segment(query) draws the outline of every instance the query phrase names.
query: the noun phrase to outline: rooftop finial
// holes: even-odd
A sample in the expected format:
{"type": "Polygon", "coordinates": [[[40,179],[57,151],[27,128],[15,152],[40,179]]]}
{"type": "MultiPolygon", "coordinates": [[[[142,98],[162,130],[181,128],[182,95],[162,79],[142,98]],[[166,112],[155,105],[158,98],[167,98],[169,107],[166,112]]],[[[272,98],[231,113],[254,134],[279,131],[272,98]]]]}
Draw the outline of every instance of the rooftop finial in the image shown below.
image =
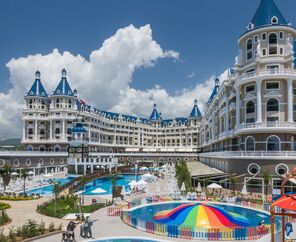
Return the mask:
{"type": "Polygon", "coordinates": [[[194,101],[194,105],[196,106],[198,101],[197,100],[196,98],[194,101]]]}
{"type": "Polygon", "coordinates": [[[154,103],[153,108],[156,109],[157,107],[156,103],[155,105],[154,103]]]}
{"type": "Polygon", "coordinates": [[[218,78],[216,78],[215,81],[215,86],[219,86],[219,82],[220,82],[218,78]]]}
{"type": "Polygon", "coordinates": [[[66,77],[67,76],[67,72],[65,68],[63,69],[62,70],[62,77],[66,77]]]}
{"type": "Polygon", "coordinates": [[[40,71],[37,70],[35,73],[35,77],[36,79],[40,79],[41,74],[40,71]]]}

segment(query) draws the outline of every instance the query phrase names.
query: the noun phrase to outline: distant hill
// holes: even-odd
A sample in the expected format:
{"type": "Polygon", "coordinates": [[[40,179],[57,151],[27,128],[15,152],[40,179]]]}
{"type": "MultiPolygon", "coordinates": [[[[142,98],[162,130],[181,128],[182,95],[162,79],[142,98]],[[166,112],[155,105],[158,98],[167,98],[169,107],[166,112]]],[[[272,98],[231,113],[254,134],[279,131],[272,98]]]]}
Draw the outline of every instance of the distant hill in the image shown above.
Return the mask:
{"type": "Polygon", "coordinates": [[[0,141],[0,145],[2,146],[11,145],[15,146],[19,146],[21,142],[21,138],[12,138],[8,139],[0,141]]]}

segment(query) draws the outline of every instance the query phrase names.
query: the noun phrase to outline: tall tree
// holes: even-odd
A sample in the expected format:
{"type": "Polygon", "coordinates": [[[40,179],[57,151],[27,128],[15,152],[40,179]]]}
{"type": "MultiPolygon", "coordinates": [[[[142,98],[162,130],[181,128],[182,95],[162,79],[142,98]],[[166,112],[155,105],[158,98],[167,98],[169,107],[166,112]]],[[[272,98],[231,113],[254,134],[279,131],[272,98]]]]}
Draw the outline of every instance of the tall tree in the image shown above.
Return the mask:
{"type": "Polygon", "coordinates": [[[55,198],[55,200],[54,198],[55,202],[54,213],[56,217],[57,204],[57,201],[59,197],[59,195],[61,191],[60,183],[54,183],[53,188],[53,190],[55,198]]]}
{"type": "Polygon", "coordinates": [[[28,169],[24,168],[25,169],[21,169],[21,177],[23,180],[23,188],[24,190],[23,191],[25,196],[26,192],[26,188],[25,190],[26,187],[25,186],[27,177],[29,176],[28,171],[28,169]]]}
{"type": "Polygon", "coordinates": [[[82,197],[82,205],[84,205],[84,195],[85,187],[89,180],[89,178],[85,175],[81,178],[80,183],[81,185],[83,190],[82,197]]]}
{"type": "Polygon", "coordinates": [[[115,188],[117,180],[117,173],[114,173],[110,178],[110,179],[112,186],[112,205],[113,203],[113,202],[115,194],[115,188]]]}
{"type": "Polygon", "coordinates": [[[229,177],[229,181],[232,186],[233,191],[233,195],[235,195],[235,191],[237,179],[236,176],[232,175],[229,177]]]}
{"type": "Polygon", "coordinates": [[[3,184],[4,190],[5,191],[7,186],[9,185],[11,178],[11,166],[7,164],[5,164],[3,168],[1,170],[1,172],[0,172],[3,184]]]}
{"type": "Polygon", "coordinates": [[[264,172],[263,176],[264,184],[264,189],[265,201],[267,201],[268,191],[268,187],[270,183],[270,179],[271,179],[269,172],[264,172]]]}

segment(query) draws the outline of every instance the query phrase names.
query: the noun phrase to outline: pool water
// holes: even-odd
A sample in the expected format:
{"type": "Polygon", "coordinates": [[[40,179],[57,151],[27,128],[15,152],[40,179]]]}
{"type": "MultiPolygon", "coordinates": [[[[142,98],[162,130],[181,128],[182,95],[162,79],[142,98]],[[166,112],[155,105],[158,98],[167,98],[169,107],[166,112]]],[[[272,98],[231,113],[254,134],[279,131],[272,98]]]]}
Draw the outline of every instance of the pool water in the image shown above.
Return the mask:
{"type": "MultiPolygon", "coordinates": [[[[163,204],[149,205],[144,207],[138,208],[128,213],[131,217],[135,217],[139,220],[157,223],[158,222],[153,219],[154,214],[161,211],[166,210],[170,210],[175,208],[186,203],[165,203],[167,204],[163,204]]],[[[215,204],[216,207],[218,207],[222,208],[228,212],[231,212],[239,214],[249,219],[250,223],[250,226],[258,226],[258,224],[264,220],[266,224],[270,224],[270,216],[265,213],[250,209],[235,206],[220,204],[215,204]]],[[[178,226],[178,224],[174,224],[174,221],[171,221],[169,225],[178,226]]]]}
{"type": "MultiPolygon", "coordinates": [[[[29,195],[33,193],[36,193],[42,195],[42,196],[51,195],[53,194],[53,185],[47,185],[42,187],[33,189],[26,191],[29,195]]],[[[63,185],[70,182],[73,178],[69,177],[65,178],[55,178],[51,179],[52,181],[56,183],[60,183],[60,185],[63,185]]]]}
{"type": "MultiPolygon", "coordinates": [[[[85,190],[84,194],[87,195],[107,195],[112,193],[112,184],[111,179],[110,177],[107,177],[103,178],[99,178],[89,183],[85,186],[85,190]]],[[[118,175],[117,177],[116,186],[125,186],[125,188],[127,192],[130,191],[130,188],[128,184],[129,183],[133,180],[135,180],[139,181],[141,178],[142,177],[138,175],[136,180],[136,178],[135,175],[118,175]]]]}

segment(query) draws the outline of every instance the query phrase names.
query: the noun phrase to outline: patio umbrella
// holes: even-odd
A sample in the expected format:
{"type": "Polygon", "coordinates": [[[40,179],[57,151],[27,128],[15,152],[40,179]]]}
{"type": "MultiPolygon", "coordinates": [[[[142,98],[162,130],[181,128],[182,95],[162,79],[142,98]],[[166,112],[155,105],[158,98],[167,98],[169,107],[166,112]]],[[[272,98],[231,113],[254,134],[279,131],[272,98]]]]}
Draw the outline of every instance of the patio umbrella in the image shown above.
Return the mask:
{"type": "Polygon", "coordinates": [[[52,178],[53,176],[53,175],[49,173],[42,176],[45,178],[52,178]]]}
{"type": "Polygon", "coordinates": [[[276,206],[283,209],[292,211],[296,211],[296,195],[294,194],[290,194],[292,195],[287,195],[280,198],[273,203],[272,206],[276,206]]]}
{"type": "Polygon", "coordinates": [[[148,170],[148,168],[144,166],[139,169],[140,171],[144,171],[148,170]]]}
{"type": "Polygon", "coordinates": [[[124,197],[126,194],[125,186],[122,186],[122,189],[120,194],[124,197]]]}
{"type": "Polygon", "coordinates": [[[20,175],[16,172],[12,172],[11,175],[13,176],[17,176],[20,175]]]}
{"type": "Polygon", "coordinates": [[[28,173],[29,175],[33,175],[36,174],[32,171],[29,171],[28,173]]]}
{"type": "Polygon", "coordinates": [[[243,195],[247,195],[248,194],[247,189],[247,187],[245,183],[244,184],[241,192],[243,195]]]}
{"type": "Polygon", "coordinates": [[[197,192],[201,192],[202,191],[201,184],[202,183],[198,182],[198,185],[196,189],[197,192]]]}
{"type": "Polygon", "coordinates": [[[183,192],[187,191],[186,190],[186,187],[184,182],[182,182],[181,189],[179,189],[183,192]]]}
{"type": "Polygon", "coordinates": [[[209,185],[208,184],[207,188],[214,189],[222,189],[222,186],[221,186],[216,183],[213,183],[209,185]]]}

